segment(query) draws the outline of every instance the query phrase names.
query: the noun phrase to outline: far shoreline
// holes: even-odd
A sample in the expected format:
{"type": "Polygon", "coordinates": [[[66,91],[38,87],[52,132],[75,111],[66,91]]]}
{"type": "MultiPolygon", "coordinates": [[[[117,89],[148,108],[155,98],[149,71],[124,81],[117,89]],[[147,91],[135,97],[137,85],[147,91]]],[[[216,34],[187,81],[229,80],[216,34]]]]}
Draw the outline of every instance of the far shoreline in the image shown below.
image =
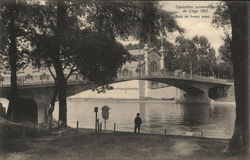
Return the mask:
{"type": "MultiPolygon", "coordinates": [[[[109,102],[132,102],[144,102],[155,103],[153,102],[160,103],[178,103],[176,99],[168,98],[170,99],[158,99],[154,98],[136,99],[124,99],[106,98],[85,98],[77,97],[74,97],[70,98],[66,98],[70,101],[74,101],[91,102],[98,102],[102,101],[109,102]]],[[[212,104],[228,104],[235,105],[235,102],[234,97],[228,97],[230,98],[225,98],[218,100],[213,100],[209,103],[212,104]]]]}

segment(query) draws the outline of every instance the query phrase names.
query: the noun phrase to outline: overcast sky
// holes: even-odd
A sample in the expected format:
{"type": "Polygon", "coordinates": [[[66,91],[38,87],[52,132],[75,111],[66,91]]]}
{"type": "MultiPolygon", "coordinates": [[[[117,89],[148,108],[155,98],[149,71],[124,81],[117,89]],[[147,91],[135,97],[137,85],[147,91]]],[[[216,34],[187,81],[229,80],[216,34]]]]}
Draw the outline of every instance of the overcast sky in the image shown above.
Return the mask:
{"type": "MultiPolygon", "coordinates": [[[[223,44],[223,40],[220,38],[224,36],[224,33],[222,29],[218,29],[214,27],[213,27],[211,23],[213,14],[216,8],[215,7],[213,9],[211,8],[208,9],[208,13],[187,13],[183,13],[183,9],[178,9],[181,7],[187,7],[189,8],[193,6],[193,9],[188,9],[191,10],[195,10],[195,7],[204,6],[208,6],[212,4],[214,6],[219,2],[217,1],[195,1],[197,2],[191,1],[175,1],[165,2],[163,1],[159,3],[162,5],[162,9],[172,12],[176,12],[176,15],[180,16],[183,15],[188,15],[189,17],[192,15],[205,15],[210,17],[208,18],[176,18],[177,22],[178,22],[179,26],[183,27],[185,30],[184,36],[187,38],[191,38],[196,35],[200,36],[204,36],[207,37],[211,44],[216,50],[223,44]]],[[[173,39],[175,39],[170,36],[169,40],[173,39]]]]}
{"type": "MultiPolygon", "coordinates": [[[[219,1],[160,1],[159,3],[162,7],[162,9],[171,12],[175,12],[175,15],[181,16],[182,15],[186,15],[190,17],[192,15],[209,16],[209,18],[176,18],[178,25],[185,29],[184,37],[189,38],[191,38],[190,39],[196,35],[200,36],[204,36],[207,37],[212,46],[217,51],[218,48],[223,44],[223,40],[221,39],[224,35],[224,33],[222,29],[218,29],[212,26],[211,22],[212,20],[213,12],[214,14],[216,8],[210,8],[208,9],[208,13],[201,13],[199,9],[199,13],[189,13],[189,11],[187,8],[187,13],[183,13],[183,9],[179,9],[178,7],[192,7],[194,8],[189,10],[196,10],[195,6],[196,7],[201,6],[207,6],[211,5],[216,6],[216,3],[217,5],[219,1]]],[[[167,39],[172,42],[174,42],[175,38],[175,37],[179,35],[178,33],[174,33],[170,35],[168,35],[167,39]]],[[[136,41],[128,41],[130,42],[125,42],[125,44],[127,44],[136,41]]]]}

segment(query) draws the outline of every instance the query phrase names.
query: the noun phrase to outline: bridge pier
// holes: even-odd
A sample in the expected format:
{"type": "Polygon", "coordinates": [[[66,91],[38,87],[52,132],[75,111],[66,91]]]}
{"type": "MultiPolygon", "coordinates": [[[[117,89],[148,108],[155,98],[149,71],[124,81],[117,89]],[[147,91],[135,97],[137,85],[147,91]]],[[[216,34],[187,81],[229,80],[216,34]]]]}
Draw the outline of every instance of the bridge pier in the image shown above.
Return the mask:
{"type": "Polygon", "coordinates": [[[144,99],[148,97],[149,95],[149,90],[148,85],[149,87],[149,82],[145,80],[139,80],[139,99],[144,99]]]}
{"type": "Polygon", "coordinates": [[[54,87],[53,85],[51,86],[46,86],[38,88],[34,88],[20,89],[19,92],[19,97],[24,97],[22,98],[28,97],[34,101],[37,105],[37,120],[38,126],[43,124],[47,122],[47,111],[49,107],[52,96],[53,96],[54,87]]]}
{"type": "Polygon", "coordinates": [[[43,124],[47,122],[47,109],[48,109],[50,104],[46,101],[43,101],[39,100],[35,102],[37,102],[38,109],[37,107],[38,114],[37,112],[38,116],[38,124],[43,124]]]}
{"type": "Polygon", "coordinates": [[[203,92],[199,93],[195,92],[194,93],[190,92],[181,91],[180,97],[177,99],[176,103],[195,103],[208,104],[212,101],[208,96],[208,91],[203,92]]]}

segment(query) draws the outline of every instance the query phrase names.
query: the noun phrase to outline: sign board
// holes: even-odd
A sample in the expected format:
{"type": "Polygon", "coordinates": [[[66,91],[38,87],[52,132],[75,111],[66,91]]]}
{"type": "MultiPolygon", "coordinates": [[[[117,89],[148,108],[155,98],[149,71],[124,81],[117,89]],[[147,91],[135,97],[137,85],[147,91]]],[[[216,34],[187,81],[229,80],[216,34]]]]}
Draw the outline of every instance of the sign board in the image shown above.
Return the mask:
{"type": "Polygon", "coordinates": [[[94,112],[98,112],[98,107],[95,107],[94,110],[94,112]]]}
{"type": "Polygon", "coordinates": [[[109,113],[110,107],[109,107],[106,105],[102,107],[102,116],[104,120],[107,120],[109,117],[109,113]]]}

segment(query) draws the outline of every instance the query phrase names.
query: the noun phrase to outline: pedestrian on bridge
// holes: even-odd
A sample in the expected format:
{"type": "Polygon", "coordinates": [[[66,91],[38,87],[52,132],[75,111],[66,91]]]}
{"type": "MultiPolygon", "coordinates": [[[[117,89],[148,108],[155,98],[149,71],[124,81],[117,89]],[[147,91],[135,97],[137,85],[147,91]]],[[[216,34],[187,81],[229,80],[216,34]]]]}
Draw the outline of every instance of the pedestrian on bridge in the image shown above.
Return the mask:
{"type": "Polygon", "coordinates": [[[138,135],[140,133],[140,129],[142,122],[141,117],[140,119],[140,115],[138,112],[137,115],[134,121],[135,125],[134,129],[134,133],[137,133],[138,130],[138,135]]]}

